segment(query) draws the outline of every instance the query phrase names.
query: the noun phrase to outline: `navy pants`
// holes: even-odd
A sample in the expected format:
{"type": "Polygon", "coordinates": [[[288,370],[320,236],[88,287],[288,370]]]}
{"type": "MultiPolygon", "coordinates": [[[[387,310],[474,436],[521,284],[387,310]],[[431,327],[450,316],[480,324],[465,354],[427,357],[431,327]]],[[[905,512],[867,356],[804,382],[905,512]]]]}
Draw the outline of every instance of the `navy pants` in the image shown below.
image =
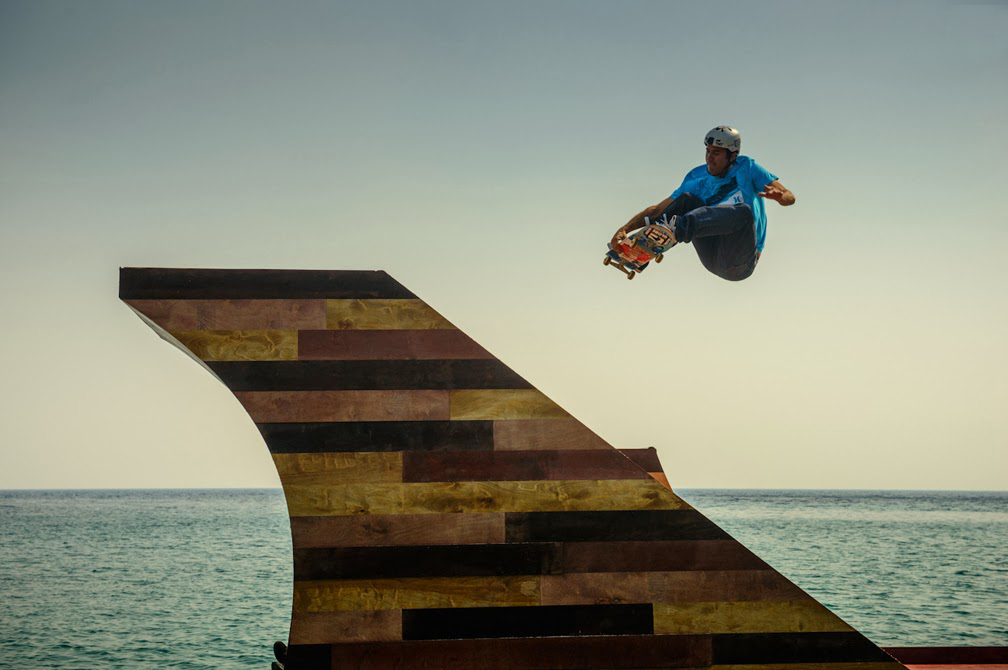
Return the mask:
{"type": "Polygon", "coordinates": [[[754,271],[758,258],[754,219],[751,207],[747,204],[706,206],[700,198],[690,193],[685,193],[677,197],[660,215],[678,216],[675,228],[676,239],[680,242],[692,243],[703,266],[717,276],[730,281],[740,281],[750,276],[754,271]]]}

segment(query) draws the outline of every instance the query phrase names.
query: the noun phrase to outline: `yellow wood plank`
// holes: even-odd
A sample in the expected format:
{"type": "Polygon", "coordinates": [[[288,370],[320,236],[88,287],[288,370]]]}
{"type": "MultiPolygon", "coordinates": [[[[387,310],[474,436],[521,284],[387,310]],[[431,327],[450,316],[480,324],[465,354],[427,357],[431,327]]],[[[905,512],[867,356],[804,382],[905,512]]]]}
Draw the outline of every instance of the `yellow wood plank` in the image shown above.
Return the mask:
{"type": "Polygon", "coordinates": [[[516,419],[571,419],[570,415],[538,390],[495,390],[455,390],[450,392],[450,416],[452,420],[493,420],[516,419]]]}
{"type": "Polygon", "coordinates": [[[855,630],[823,606],[812,600],[794,602],[704,602],[661,604],[654,604],[654,629],[657,634],[775,633],[796,632],[849,632],[855,630]]]}
{"type": "Polygon", "coordinates": [[[492,512],[648,510],[690,509],[688,505],[672,492],[653,480],[564,480],[560,481],[392,483],[321,485],[307,485],[293,484],[284,486],[290,516],[324,516],[354,514],[402,514],[492,512]]]}
{"type": "Polygon", "coordinates": [[[417,299],[332,299],[326,301],[326,320],[328,329],[351,330],[404,330],[455,329],[453,325],[422,301],[417,299]]]}
{"type": "Polygon", "coordinates": [[[377,610],[452,607],[529,606],[539,605],[539,582],[537,576],[519,576],[515,577],[471,577],[350,580],[294,581],[293,608],[295,612],[310,611],[377,610]]]}
{"type": "Polygon", "coordinates": [[[300,453],[274,454],[273,459],[283,485],[327,485],[357,483],[393,483],[402,481],[402,452],[379,453],[365,452],[356,453],[300,453]]]}
{"type": "Polygon", "coordinates": [[[178,330],[170,333],[174,337],[197,357],[205,361],[259,361],[296,360],[298,356],[297,330],[178,330]]]}

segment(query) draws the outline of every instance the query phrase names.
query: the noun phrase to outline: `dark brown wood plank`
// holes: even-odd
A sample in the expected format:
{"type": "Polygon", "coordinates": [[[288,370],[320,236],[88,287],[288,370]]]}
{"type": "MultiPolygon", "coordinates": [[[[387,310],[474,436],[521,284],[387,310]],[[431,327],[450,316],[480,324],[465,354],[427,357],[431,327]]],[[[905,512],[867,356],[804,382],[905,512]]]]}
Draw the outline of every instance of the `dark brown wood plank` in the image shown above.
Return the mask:
{"type": "Polygon", "coordinates": [[[498,360],[397,360],[341,361],[291,360],[287,361],[225,362],[211,362],[207,364],[232,391],[376,390],[455,389],[530,389],[531,385],[498,360]]]}
{"type": "Polygon", "coordinates": [[[354,422],[261,423],[256,424],[272,453],[355,452],[430,450],[489,450],[493,448],[492,421],[356,421],[354,422]]]}
{"type": "Polygon", "coordinates": [[[291,670],[332,670],[332,647],[328,644],[289,644],[287,651],[285,667],[291,670]]]}
{"type": "Polygon", "coordinates": [[[602,635],[649,635],[653,633],[653,612],[650,604],[600,605],[521,607],[453,608],[406,610],[402,611],[402,634],[404,640],[481,639],[489,638],[537,638],[563,636],[602,635]]]}
{"type": "Polygon", "coordinates": [[[468,513],[464,514],[413,514],[361,515],[326,517],[290,517],[293,546],[297,548],[326,547],[357,547],[411,545],[482,544],[498,544],[504,542],[504,513],[468,513]]]}
{"type": "Polygon", "coordinates": [[[293,645],[304,645],[355,642],[393,641],[402,639],[402,629],[401,612],[397,610],[362,610],[358,611],[315,612],[300,612],[292,618],[289,643],[293,645]]]}
{"type": "Polygon", "coordinates": [[[572,573],[585,572],[655,572],[685,570],[771,570],[770,566],[735,540],[696,540],[692,541],[633,541],[611,542],[569,542],[564,544],[564,572],[572,573]]]}
{"type": "Polygon", "coordinates": [[[543,451],[464,452],[414,452],[403,455],[403,482],[462,481],[582,480],[631,479],[648,479],[649,475],[616,450],[579,450],[543,451]]]}
{"type": "Polygon", "coordinates": [[[332,667],[342,670],[371,670],[375,668],[393,668],[403,670],[580,670],[604,668],[610,670],[653,668],[698,668],[710,665],[710,636],[676,636],[637,635],[631,636],[580,636],[574,637],[423,641],[408,641],[400,643],[372,643],[332,645],[332,667]]]}
{"type": "Polygon", "coordinates": [[[398,360],[495,359],[492,355],[461,331],[453,329],[435,330],[302,330],[299,334],[299,357],[303,360],[398,360]]]}
{"type": "Polygon", "coordinates": [[[359,547],[317,548],[294,548],[294,580],[379,579],[413,577],[448,577],[558,574],[561,570],[562,546],[558,543],[511,544],[359,547]]]}
{"type": "Polygon", "coordinates": [[[525,450],[556,450],[569,449],[582,450],[591,449],[608,450],[614,448],[577,420],[571,419],[518,419],[494,421],[494,449],[500,451],[525,450]]]}
{"type": "Polygon", "coordinates": [[[380,298],[415,299],[416,296],[383,271],[275,270],[132,268],[120,268],[119,299],[301,299],[314,298],[357,299],[380,298]]]}
{"type": "Polygon", "coordinates": [[[799,633],[729,634],[712,636],[712,664],[824,663],[885,662],[893,660],[860,633],[847,633],[799,633]]]}
{"type": "Polygon", "coordinates": [[[717,540],[730,539],[727,533],[697,512],[691,509],[671,510],[601,511],[543,512],[509,513],[506,517],[506,536],[508,542],[525,542],[554,541],[575,542],[617,540],[717,540]]]}
{"type": "Polygon", "coordinates": [[[282,423],[326,422],[449,420],[449,391],[415,390],[389,391],[262,391],[236,392],[235,396],[256,423],[282,423]]]}

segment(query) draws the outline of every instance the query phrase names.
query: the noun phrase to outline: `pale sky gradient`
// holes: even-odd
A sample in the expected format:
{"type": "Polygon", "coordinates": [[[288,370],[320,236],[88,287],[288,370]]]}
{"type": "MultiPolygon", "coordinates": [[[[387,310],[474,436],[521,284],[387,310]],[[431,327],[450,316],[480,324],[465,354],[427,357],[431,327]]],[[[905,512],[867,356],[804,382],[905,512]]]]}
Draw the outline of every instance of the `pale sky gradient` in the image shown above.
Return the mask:
{"type": "Polygon", "coordinates": [[[117,300],[118,266],[384,269],[617,447],[656,446],[673,487],[1008,489],[1008,211],[1007,207],[1008,13],[1005,3],[613,2],[173,2],[0,0],[0,308],[5,346],[0,354],[0,488],[279,486],[264,444],[244,411],[220,383],[160,339],[117,300]],[[634,212],[667,196],[703,157],[703,133],[722,122],[741,128],[744,151],[774,172],[799,198],[792,209],[770,205],[767,250],[753,278],[735,285],[708,274],[686,244],[631,283],[600,264],[607,240],[634,212]]]}

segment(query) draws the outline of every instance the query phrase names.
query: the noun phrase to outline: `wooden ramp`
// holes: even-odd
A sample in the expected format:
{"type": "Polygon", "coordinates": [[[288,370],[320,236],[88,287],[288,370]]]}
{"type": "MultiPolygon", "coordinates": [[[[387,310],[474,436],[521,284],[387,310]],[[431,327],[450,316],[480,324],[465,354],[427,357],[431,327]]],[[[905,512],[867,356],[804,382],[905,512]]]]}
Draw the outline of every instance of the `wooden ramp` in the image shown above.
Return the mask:
{"type": "Polygon", "coordinates": [[[291,521],[295,578],[287,669],[347,670],[360,668],[502,670],[709,668],[744,670],[896,670],[902,666],[678,497],[668,486],[653,449],[621,452],[609,445],[384,272],[154,269],[122,268],[119,294],[153,329],[206,367],[232,391],[261,431],[281,477],[291,521]]]}

